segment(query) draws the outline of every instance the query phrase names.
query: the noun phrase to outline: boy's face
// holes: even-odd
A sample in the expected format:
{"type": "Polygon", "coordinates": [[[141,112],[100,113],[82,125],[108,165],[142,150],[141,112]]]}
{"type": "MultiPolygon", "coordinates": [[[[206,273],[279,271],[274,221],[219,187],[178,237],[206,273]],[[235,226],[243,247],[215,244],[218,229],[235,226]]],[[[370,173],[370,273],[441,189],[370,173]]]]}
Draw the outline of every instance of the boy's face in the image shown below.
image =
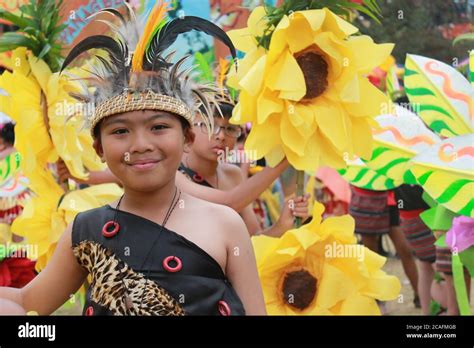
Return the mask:
{"type": "MultiPolygon", "coordinates": [[[[200,127],[196,125],[192,127],[195,134],[195,140],[192,146],[192,151],[201,157],[211,161],[216,161],[220,158],[224,158],[223,157],[227,147],[230,152],[234,147],[237,139],[226,134],[223,128],[221,128],[218,134],[213,135],[212,134],[210,140],[207,132],[203,132],[200,127]]],[[[214,116],[214,128],[219,126],[224,127],[230,126],[229,119],[218,116],[214,116]]],[[[202,122],[202,119],[198,114],[195,119],[194,123],[202,122]]]]}
{"type": "Polygon", "coordinates": [[[100,125],[100,141],[96,142],[96,150],[98,154],[107,164],[112,173],[119,178],[125,187],[137,191],[145,192],[155,190],[174,180],[176,171],[179,165],[183,151],[192,144],[192,134],[184,135],[182,127],[178,117],[166,112],[146,110],[123,113],[105,118],[100,125]]]}

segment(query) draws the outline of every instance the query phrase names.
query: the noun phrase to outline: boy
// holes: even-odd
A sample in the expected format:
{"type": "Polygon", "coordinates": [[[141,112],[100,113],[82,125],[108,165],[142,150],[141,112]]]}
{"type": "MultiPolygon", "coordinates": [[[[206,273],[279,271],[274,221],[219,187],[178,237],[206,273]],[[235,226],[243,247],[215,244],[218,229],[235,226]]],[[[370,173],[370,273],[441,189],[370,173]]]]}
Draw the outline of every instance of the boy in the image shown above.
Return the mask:
{"type": "MultiPolygon", "coordinates": [[[[107,51],[109,61],[101,57],[102,67],[95,72],[94,87],[84,89],[85,95],[76,96],[82,100],[93,101],[96,107],[90,122],[96,152],[123,185],[124,193],[118,202],[78,214],[59,240],[55,253],[45,269],[23,289],[0,288],[0,298],[18,304],[25,311],[35,311],[41,315],[50,314],[67,300],[81,285],[89,273],[92,281],[87,292],[84,315],[221,315],[264,314],[265,308],[251,243],[244,224],[238,215],[232,209],[203,201],[181,192],[176,186],[175,177],[184,150],[189,148],[193,141],[193,134],[190,130],[196,110],[195,95],[207,106],[212,99],[209,89],[190,84],[188,74],[179,72],[177,66],[161,55],[176,39],[176,33],[201,28],[205,22],[206,32],[226,41],[235,57],[235,50],[224,32],[210,22],[192,17],[183,17],[167,23],[161,31],[153,30],[155,24],[160,26],[165,4],[158,2],[152,12],[143,37],[128,42],[103,36],[86,38],[71,50],[63,65],[63,69],[82,53],[94,48],[107,51]],[[131,42],[139,43],[130,48],[131,42]]],[[[0,314],[7,314],[8,310],[0,308],[0,314]]],[[[130,14],[126,17],[131,21],[135,17],[130,14]]]]}
{"type": "MultiPolygon", "coordinates": [[[[206,126],[198,114],[194,123],[195,140],[190,151],[185,153],[179,170],[190,180],[201,185],[225,191],[231,190],[244,181],[242,173],[238,166],[228,162],[227,154],[234,150],[236,142],[242,131],[240,127],[229,123],[229,119],[232,115],[233,105],[228,102],[220,102],[219,107],[223,117],[216,112],[214,116],[214,132],[210,139],[206,126]]],[[[248,205],[239,211],[251,235],[262,233],[271,236],[278,237],[293,227],[294,217],[302,217],[303,221],[308,217],[308,208],[307,195],[292,200],[291,205],[289,200],[285,201],[279,220],[272,226],[266,230],[262,230],[251,205],[248,205]]],[[[239,154],[238,158],[244,157],[239,154]]]]}
{"type": "MultiPolygon", "coordinates": [[[[183,150],[191,145],[192,137],[188,129],[183,132],[182,124],[177,117],[168,113],[147,110],[119,114],[106,118],[100,126],[100,135],[96,142],[97,154],[106,161],[110,169],[123,183],[125,192],[118,211],[117,203],[80,214],[60,239],[55,254],[45,270],[23,289],[0,288],[0,298],[7,298],[22,306],[27,311],[37,311],[40,315],[51,313],[69,298],[69,294],[74,293],[84,281],[87,273],[83,266],[94,259],[85,259],[81,252],[108,253],[100,247],[81,246],[81,234],[88,234],[81,227],[73,225],[79,223],[90,225],[98,219],[97,215],[103,218],[95,232],[104,245],[113,248],[114,242],[100,237],[102,222],[112,217],[117,211],[126,214],[120,223],[143,229],[152,224],[161,224],[176,190],[174,178],[183,150]],[[134,217],[130,222],[126,217],[134,217]]],[[[247,314],[261,314],[265,312],[252,249],[245,227],[238,215],[229,208],[206,202],[182,193],[180,207],[170,215],[166,230],[159,232],[171,234],[177,241],[171,240],[170,255],[178,254],[181,247],[177,242],[191,243],[195,253],[202,253],[213,273],[225,273],[241,299],[247,314]],[[239,250],[239,256],[234,256],[234,250],[239,250]]],[[[133,239],[144,235],[126,225],[126,229],[116,237],[122,248],[131,247],[129,258],[123,250],[113,265],[123,261],[123,267],[132,279],[129,287],[125,286],[118,295],[119,297],[136,282],[140,291],[131,295],[132,305],[128,313],[126,304],[121,303],[121,298],[111,298],[106,294],[94,294],[94,284],[99,278],[111,276],[121,277],[120,272],[99,274],[102,270],[90,268],[93,278],[88,297],[87,313],[148,314],[139,308],[145,305],[140,297],[152,296],[147,290],[142,278],[127,267],[126,262],[138,265],[138,271],[142,271],[148,260],[143,260],[147,253],[156,253],[157,257],[161,251],[147,250],[157,231],[151,231],[151,240],[144,239],[145,247],[135,244],[133,239]],[[105,311],[102,305],[110,302],[112,307],[105,311]],[[101,302],[97,303],[90,298],[95,296],[101,302]],[[133,260],[133,254],[138,258],[133,260]]],[[[149,285],[150,290],[174,304],[166,314],[182,313],[179,307],[186,307],[186,302],[181,306],[163,291],[156,290],[149,285]]],[[[184,286],[176,294],[191,298],[184,286]]],[[[114,281],[108,283],[100,280],[100,285],[107,289],[107,284],[116,285],[114,281]]],[[[181,270],[185,274],[185,257],[181,257],[183,265],[181,270]]],[[[189,263],[201,259],[189,257],[189,263]]],[[[190,305],[198,307],[200,299],[190,305]]],[[[216,301],[216,312],[220,310],[216,301]]],[[[153,268],[160,268],[158,263],[153,268]]]]}

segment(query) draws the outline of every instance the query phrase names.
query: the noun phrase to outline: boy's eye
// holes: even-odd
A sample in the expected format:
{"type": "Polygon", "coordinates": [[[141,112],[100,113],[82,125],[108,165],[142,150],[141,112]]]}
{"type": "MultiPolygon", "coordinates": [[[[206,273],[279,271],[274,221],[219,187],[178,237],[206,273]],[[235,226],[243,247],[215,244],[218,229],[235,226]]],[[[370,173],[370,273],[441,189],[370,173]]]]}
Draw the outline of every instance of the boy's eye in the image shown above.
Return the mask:
{"type": "Polygon", "coordinates": [[[113,131],[112,134],[125,134],[127,131],[128,133],[127,129],[117,129],[113,131]]]}
{"type": "Polygon", "coordinates": [[[169,128],[167,125],[163,125],[161,124],[159,125],[155,125],[151,128],[154,130],[160,130],[164,129],[169,128]]]}

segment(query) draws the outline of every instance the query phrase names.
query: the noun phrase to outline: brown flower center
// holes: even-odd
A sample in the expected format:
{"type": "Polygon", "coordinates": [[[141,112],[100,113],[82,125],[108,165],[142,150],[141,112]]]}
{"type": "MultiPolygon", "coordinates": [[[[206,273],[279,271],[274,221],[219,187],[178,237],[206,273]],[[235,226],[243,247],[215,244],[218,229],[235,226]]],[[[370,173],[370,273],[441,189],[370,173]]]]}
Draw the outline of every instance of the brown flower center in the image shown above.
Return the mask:
{"type": "Polygon", "coordinates": [[[317,288],[317,280],[312,274],[303,268],[299,267],[299,268],[287,272],[283,277],[282,287],[281,287],[283,299],[287,304],[299,310],[303,310],[310,306],[315,297],[317,288]]]}
{"type": "Polygon", "coordinates": [[[312,48],[310,48],[296,54],[295,58],[303,73],[307,90],[303,100],[307,100],[315,98],[323,94],[328,86],[328,65],[324,57],[312,48]]]}

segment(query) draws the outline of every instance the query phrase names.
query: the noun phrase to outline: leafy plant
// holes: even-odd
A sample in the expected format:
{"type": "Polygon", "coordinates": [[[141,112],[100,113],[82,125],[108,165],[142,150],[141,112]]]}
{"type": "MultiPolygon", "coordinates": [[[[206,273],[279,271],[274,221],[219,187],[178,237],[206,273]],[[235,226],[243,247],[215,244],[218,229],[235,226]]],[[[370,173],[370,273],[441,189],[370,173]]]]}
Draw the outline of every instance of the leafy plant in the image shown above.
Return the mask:
{"type": "Polygon", "coordinates": [[[10,22],[18,28],[16,32],[9,32],[0,36],[0,52],[10,51],[20,47],[25,47],[32,51],[35,56],[46,61],[53,72],[59,71],[62,61],[61,51],[62,47],[58,40],[59,34],[66,28],[65,24],[59,24],[60,18],[60,9],[64,0],[30,0],[30,3],[20,7],[21,15],[17,15],[0,8],[0,18],[4,19],[10,22]]]}
{"type": "Polygon", "coordinates": [[[454,42],[453,40],[453,45],[455,45],[460,42],[463,41],[474,41],[474,33],[465,33],[455,38],[454,42]]]}

